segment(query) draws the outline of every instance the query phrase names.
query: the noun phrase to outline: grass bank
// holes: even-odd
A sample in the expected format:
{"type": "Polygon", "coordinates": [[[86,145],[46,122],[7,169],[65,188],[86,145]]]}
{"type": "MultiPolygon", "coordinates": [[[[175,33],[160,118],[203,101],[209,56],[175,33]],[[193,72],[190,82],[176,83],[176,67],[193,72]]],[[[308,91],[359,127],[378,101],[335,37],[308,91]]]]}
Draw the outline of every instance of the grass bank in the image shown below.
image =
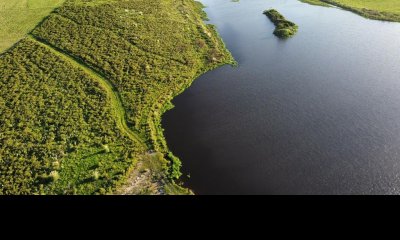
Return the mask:
{"type": "Polygon", "coordinates": [[[275,29],[273,33],[278,37],[284,39],[291,37],[297,33],[298,27],[297,25],[290,21],[286,20],[284,16],[280,14],[277,10],[273,9],[269,9],[271,10],[266,10],[263,12],[274,24],[276,28],[275,29]]]}
{"type": "Polygon", "coordinates": [[[351,11],[360,15],[367,18],[386,21],[400,22],[400,1],[394,0],[378,0],[380,1],[372,0],[300,0],[300,1],[308,3],[315,5],[327,6],[332,5],[339,7],[343,9],[351,11]]]}

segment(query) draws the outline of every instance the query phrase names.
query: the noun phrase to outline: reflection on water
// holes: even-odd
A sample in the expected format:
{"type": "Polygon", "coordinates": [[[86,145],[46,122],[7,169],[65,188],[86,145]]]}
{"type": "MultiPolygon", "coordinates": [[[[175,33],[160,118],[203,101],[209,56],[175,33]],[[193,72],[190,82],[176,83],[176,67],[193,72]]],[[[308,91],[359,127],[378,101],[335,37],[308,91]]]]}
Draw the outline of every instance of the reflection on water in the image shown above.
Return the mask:
{"type": "Polygon", "coordinates": [[[197,79],[191,87],[173,101],[176,107],[165,114],[163,121],[166,137],[171,150],[184,162],[183,172],[192,176],[185,183],[198,194],[400,194],[400,24],[370,20],[346,11],[309,5],[293,0],[242,0],[238,3],[227,0],[203,0],[209,17],[218,30],[239,64],[237,68],[225,66],[208,73],[197,79]],[[299,32],[291,39],[284,41],[278,39],[272,34],[274,26],[261,12],[271,7],[275,8],[287,18],[299,25],[299,32]]]}

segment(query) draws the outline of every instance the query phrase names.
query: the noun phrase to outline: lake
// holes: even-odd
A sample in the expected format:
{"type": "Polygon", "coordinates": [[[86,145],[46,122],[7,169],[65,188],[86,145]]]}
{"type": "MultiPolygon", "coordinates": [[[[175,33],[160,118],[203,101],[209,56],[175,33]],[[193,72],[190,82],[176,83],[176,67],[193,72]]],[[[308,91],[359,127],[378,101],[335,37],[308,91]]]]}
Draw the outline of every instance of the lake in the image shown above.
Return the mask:
{"type": "Polygon", "coordinates": [[[202,0],[211,23],[216,25],[221,36],[239,64],[238,67],[224,66],[205,74],[196,80],[191,87],[173,100],[175,107],[164,115],[162,122],[169,147],[183,162],[182,172],[191,178],[183,178],[184,184],[198,194],[400,194],[400,24],[366,19],[350,12],[337,9],[309,5],[295,0],[242,0],[235,2],[228,0],[202,0]],[[273,7],[299,26],[298,34],[287,40],[280,40],[273,34],[274,26],[262,12],[273,7]]]}

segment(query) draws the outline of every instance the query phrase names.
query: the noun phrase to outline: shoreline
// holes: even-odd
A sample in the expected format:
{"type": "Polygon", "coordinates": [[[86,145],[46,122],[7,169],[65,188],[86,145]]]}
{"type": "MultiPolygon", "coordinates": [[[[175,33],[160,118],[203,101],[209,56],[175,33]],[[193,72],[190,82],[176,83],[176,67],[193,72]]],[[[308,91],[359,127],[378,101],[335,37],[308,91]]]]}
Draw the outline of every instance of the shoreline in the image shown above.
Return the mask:
{"type": "MultiPolygon", "coordinates": [[[[160,105],[155,104],[154,108],[151,110],[153,117],[149,117],[148,121],[149,128],[154,132],[150,135],[156,137],[151,137],[148,149],[147,150],[150,154],[159,153],[163,154],[163,158],[169,162],[168,171],[167,175],[175,179],[180,184],[176,184],[174,180],[169,180],[172,182],[159,181],[158,184],[161,184],[161,188],[173,190],[172,194],[194,194],[193,190],[182,186],[185,183],[180,178],[183,173],[181,171],[181,167],[184,162],[179,158],[175,156],[173,152],[169,149],[162,124],[163,114],[175,107],[172,103],[173,99],[182,93],[192,85],[201,75],[225,65],[237,66],[237,63],[230,52],[226,47],[225,43],[217,30],[215,25],[205,23],[208,19],[207,13],[203,10],[207,7],[198,1],[192,1],[196,4],[202,5],[198,10],[197,13],[202,19],[200,25],[208,37],[217,44],[217,48],[223,55],[217,64],[215,63],[200,70],[192,79],[181,86],[177,91],[168,93],[170,94],[162,97],[163,103],[160,105]]],[[[120,185],[116,190],[117,193],[123,191],[124,185],[129,184],[129,181],[121,181],[120,185]]],[[[137,169],[132,169],[132,173],[125,175],[128,180],[131,175],[137,175],[137,169]]],[[[164,191],[163,194],[167,194],[169,193],[164,191]]]]}
{"type": "MultiPolygon", "coordinates": [[[[160,112],[159,116],[154,118],[153,123],[156,130],[157,128],[157,133],[158,139],[154,139],[154,141],[161,141],[163,149],[166,154],[171,154],[178,160],[180,165],[178,174],[181,176],[183,174],[180,169],[182,164],[184,164],[182,160],[174,155],[169,149],[167,140],[164,133],[164,129],[162,126],[162,117],[167,111],[171,110],[175,107],[172,103],[173,99],[178,96],[191,86],[200,76],[208,72],[216,69],[225,65],[230,65],[233,67],[237,65],[237,63],[233,57],[231,53],[227,48],[222,38],[218,32],[215,25],[205,23],[206,20],[208,20],[208,16],[204,10],[206,7],[200,2],[203,5],[200,13],[203,19],[203,23],[206,28],[211,32],[209,36],[214,38],[218,45],[221,51],[224,52],[224,61],[220,63],[210,66],[202,70],[196,74],[194,78],[175,93],[168,97],[159,112],[160,112]]],[[[177,181],[182,181],[179,177],[177,181]]],[[[191,189],[187,189],[192,193],[193,193],[191,189]]]]}
{"type": "Polygon", "coordinates": [[[300,0],[301,2],[306,3],[313,5],[327,7],[337,7],[343,10],[352,12],[360,16],[364,17],[368,19],[384,21],[393,22],[400,22],[400,14],[386,11],[382,11],[371,9],[354,7],[341,3],[337,2],[333,0],[300,0]]]}

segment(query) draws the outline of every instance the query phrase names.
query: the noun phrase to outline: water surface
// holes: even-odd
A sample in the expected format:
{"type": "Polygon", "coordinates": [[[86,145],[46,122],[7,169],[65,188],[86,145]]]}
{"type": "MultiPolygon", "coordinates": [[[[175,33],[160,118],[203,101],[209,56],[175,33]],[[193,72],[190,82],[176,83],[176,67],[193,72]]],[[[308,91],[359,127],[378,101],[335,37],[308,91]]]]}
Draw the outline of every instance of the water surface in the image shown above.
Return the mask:
{"type": "Polygon", "coordinates": [[[216,25],[222,37],[239,64],[237,68],[225,66],[205,74],[195,81],[193,85],[173,101],[176,107],[164,115],[163,124],[169,148],[183,161],[183,172],[190,175],[190,179],[185,179],[186,184],[197,194],[400,194],[400,24],[370,20],[343,10],[309,5],[293,0],[241,0],[237,3],[230,0],[202,0],[212,23],[216,25]],[[274,26],[262,12],[273,7],[299,26],[298,34],[288,40],[281,41],[273,35],[274,26]]]}

